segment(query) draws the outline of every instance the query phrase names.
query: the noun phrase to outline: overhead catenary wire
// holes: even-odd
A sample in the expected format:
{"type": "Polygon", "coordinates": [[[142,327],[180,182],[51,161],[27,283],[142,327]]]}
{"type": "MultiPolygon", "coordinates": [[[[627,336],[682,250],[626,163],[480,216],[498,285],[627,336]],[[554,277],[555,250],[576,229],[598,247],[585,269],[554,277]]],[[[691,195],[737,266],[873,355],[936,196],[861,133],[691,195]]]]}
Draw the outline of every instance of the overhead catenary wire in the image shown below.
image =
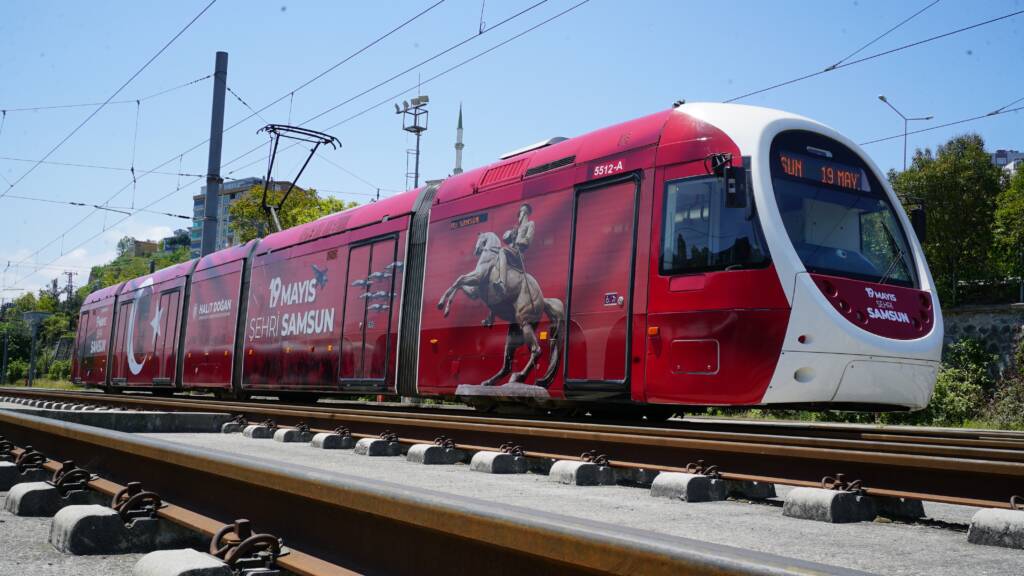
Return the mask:
{"type": "MultiPolygon", "coordinates": [[[[548,2],[550,0],[541,0],[506,18],[483,31],[469,36],[421,61],[354,95],[322,111],[297,125],[303,126],[332,112],[424,65],[494,30],[548,2]]],[[[522,33],[511,38],[514,39],[556,18],[577,8],[590,0],[586,0],[561,12],[522,33]]],[[[263,144],[256,146],[237,156],[226,164],[231,164],[261,149],[263,144]]],[[[227,172],[231,174],[261,162],[266,158],[260,158],[227,172]]],[[[493,50],[493,48],[480,53],[477,57],[493,50]]],[[[329,130],[341,124],[340,123],[324,129],[329,130]]],[[[289,149],[295,145],[290,145],[284,149],[289,149]]],[[[403,90],[402,95],[410,90],[403,90]]],[[[472,61],[475,57],[464,62],[472,61]]],[[[423,83],[418,82],[418,86],[423,83]]]]}
{"type": "MultiPolygon", "coordinates": [[[[591,0],[583,0],[548,18],[465,60],[433,76],[422,82],[424,84],[441,77],[527,34],[571,12],[588,3],[591,0]]],[[[348,118],[337,123],[328,129],[338,126],[354,118],[391,101],[394,97],[382,101],[348,118]]],[[[93,241],[104,233],[105,229],[80,242],[68,251],[72,251],[93,241]]],[[[178,190],[172,190],[149,203],[142,208],[147,209],[178,192],[178,190]]],[[[111,225],[111,227],[119,225],[134,215],[126,215],[111,225]]],[[[197,178],[183,185],[187,187],[198,182],[201,178],[197,178]]],[[[416,86],[402,91],[400,95],[416,89],[416,86]]],[[[51,260],[48,264],[54,264],[62,255],[51,260]]],[[[242,157],[237,157],[226,164],[230,164],[242,157]]],[[[22,282],[32,275],[21,278],[18,282],[22,282]]]]}
{"type": "Polygon", "coordinates": [[[89,270],[93,267],[87,266],[79,266],[63,264],[59,266],[51,265],[18,264],[14,264],[9,261],[8,262],[7,268],[32,268],[37,270],[44,269],[66,269],[85,270],[89,270]]]}
{"type": "MultiPolygon", "coordinates": [[[[445,0],[439,0],[423,10],[410,17],[362,47],[351,53],[281,97],[259,109],[262,112],[290,95],[305,88],[365,51],[399,31],[444,3],[445,0]]],[[[76,229],[97,212],[95,210],[73,224],[59,236],[46,243],[41,247],[24,258],[22,262],[34,257],[53,244],[61,237],[76,229]]],[[[158,170],[209,142],[207,138],[179,153],[140,175],[139,179],[158,170]]],[[[126,190],[131,182],[116,191],[101,204],[108,203],[126,190]]],[[[225,133],[255,116],[251,114],[224,129],[225,133]]],[[[175,192],[194,183],[194,181],[183,186],[179,182],[175,192]]]]}
{"type": "MultiPolygon", "coordinates": [[[[953,121],[938,125],[907,132],[906,135],[912,135],[931,131],[947,127],[974,121],[1024,110],[1024,105],[1019,107],[1009,108],[1003,107],[1002,109],[971,117],[953,121]]],[[[903,133],[894,135],[875,139],[860,143],[863,146],[905,137],[903,133]]],[[[1022,98],[1014,102],[1018,102],[1024,99],[1022,98]]]]}
{"type": "MultiPolygon", "coordinates": [[[[70,248],[61,250],[61,254],[45,264],[47,266],[52,265],[66,254],[70,253],[91,242],[102,235],[110,228],[117,226],[131,218],[137,213],[150,210],[156,204],[179,191],[173,190],[152,201],[141,208],[137,209],[133,213],[125,215],[108,227],[104,218],[104,224],[101,230],[70,248]]],[[[205,177],[196,178],[187,183],[185,187],[197,183],[205,177]]],[[[17,282],[22,282],[34,274],[29,274],[20,278],[17,282]]],[[[52,242],[58,242],[64,235],[61,235],[52,242]]],[[[15,265],[20,265],[24,263],[23,260],[15,265]]],[[[109,213],[105,211],[103,213],[105,217],[109,213]]]]}
{"type": "MultiPolygon", "coordinates": [[[[75,162],[53,161],[44,161],[43,164],[49,165],[90,169],[112,171],[131,172],[131,168],[125,167],[103,165],[75,162]]],[[[179,171],[175,172],[154,170],[144,172],[147,174],[151,174],[171,176],[183,176],[188,177],[203,176],[202,174],[181,172],[179,164],[179,171]]],[[[4,156],[0,156],[0,161],[6,161],[32,163],[39,161],[36,159],[32,159],[4,156]]]]}
{"type": "Polygon", "coordinates": [[[123,207],[83,203],[74,201],[45,198],[12,194],[8,196],[13,199],[63,205],[67,205],[79,207],[91,207],[98,210],[104,210],[117,213],[128,214],[135,212],[143,212],[156,214],[183,219],[192,220],[192,216],[183,215],[166,212],[143,209],[135,209],[133,206],[123,207]]]}
{"type": "Polygon", "coordinates": [[[470,42],[484,34],[492,31],[548,2],[550,0],[540,0],[481,32],[476,33],[421,61],[359,93],[317,114],[303,122],[299,125],[304,125],[316,120],[344,105],[416,69],[470,42]]]}
{"type": "MultiPolygon", "coordinates": [[[[457,63],[425,80],[418,80],[416,85],[411,86],[375,103],[348,117],[327,127],[324,131],[330,131],[375,109],[385,105],[406,94],[417,90],[423,85],[442,77],[527,34],[587,4],[591,0],[583,0],[566,9],[476,54],[457,63]]],[[[233,170],[229,173],[245,168],[264,160],[260,158],[233,170]]],[[[231,162],[236,161],[260,148],[258,146],[235,158],[231,162]]],[[[502,23],[489,28],[485,32],[492,30],[502,23]]]]}
{"type": "Polygon", "coordinates": [[[251,106],[228,85],[225,86],[229,93],[254,115],[266,124],[270,124],[270,122],[251,106]]]}
{"type": "Polygon", "coordinates": [[[135,165],[137,144],[140,118],[141,112],[141,101],[137,101],[134,132],[132,143],[132,149],[130,171],[132,178],[132,188],[131,205],[134,209],[135,196],[136,194],[137,180],[135,172],[135,165]]]}
{"type": "Polygon", "coordinates": [[[327,127],[327,131],[338,127],[375,109],[385,105],[404,95],[416,90],[421,86],[442,77],[523,36],[587,4],[591,0],[583,0],[566,9],[518,33],[479,53],[463,60],[452,66],[424,80],[418,81],[417,85],[411,86],[356,113],[327,127]]]}
{"type": "MultiPolygon", "coordinates": [[[[212,73],[199,78],[168,88],[146,96],[131,99],[115,100],[106,103],[107,106],[114,105],[132,104],[141,101],[145,101],[179,90],[206,80],[212,78],[212,73]]],[[[1,112],[31,112],[99,106],[104,104],[101,102],[93,102],[89,103],[85,103],[54,105],[46,105],[22,107],[8,107],[1,112]]]]}
{"type": "Polygon", "coordinates": [[[987,115],[996,115],[1002,113],[1002,111],[1020,102],[1024,101],[1024,96],[1023,96],[993,111],[988,113],[987,115]]]}
{"type": "Polygon", "coordinates": [[[901,27],[908,22],[937,4],[941,0],[934,0],[916,12],[874,38],[834,64],[827,68],[830,69],[837,67],[846,61],[883,38],[892,32],[901,27]]]}
{"type": "MultiPolygon", "coordinates": [[[[439,0],[405,20],[400,24],[360,48],[349,54],[327,69],[301,84],[290,92],[270,102],[259,111],[264,111],[290,95],[310,85],[346,63],[354,57],[374,46],[395,33],[413,23],[418,19],[443,3],[445,0],[439,0]]],[[[45,244],[21,260],[23,262],[34,257],[57,242],[60,238],[74,231],[94,214],[98,211],[94,210],[71,225],[70,228],[45,244]]],[[[147,175],[153,173],[174,161],[198,149],[211,140],[206,138],[185,150],[138,176],[138,180],[147,175]]],[[[132,185],[130,181],[100,204],[106,204],[119,196],[132,185]]],[[[179,181],[174,193],[190,186],[204,176],[198,176],[195,180],[188,182],[182,185],[179,181]]],[[[250,115],[224,129],[225,132],[244,123],[255,115],[250,115]]],[[[168,195],[164,195],[160,200],[166,199],[168,195]]],[[[103,227],[105,231],[105,211],[103,227]]]]}
{"type": "Polygon", "coordinates": [[[201,17],[215,4],[217,0],[210,0],[193,18],[170,39],[134,73],[102,103],[44,155],[40,162],[34,164],[11,184],[4,192],[0,193],[0,199],[22,181],[40,165],[41,161],[45,161],[65,143],[69,140],[123,90],[144,71],[165,51],[179,38],[201,17]]]}
{"type": "MultiPolygon", "coordinates": [[[[6,111],[2,111],[2,115],[0,115],[0,137],[2,137],[3,130],[6,118],[6,111]]],[[[0,172],[0,176],[10,187],[11,183],[2,172],[0,172]]]]}
{"type": "MultiPolygon", "coordinates": [[[[542,0],[506,18],[497,24],[483,31],[467,37],[421,61],[354,95],[322,111],[302,122],[297,126],[303,126],[341,107],[346,105],[363,96],[426,64],[468,43],[486,33],[490,32],[548,2],[550,0],[542,0]]],[[[229,165],[257,151],[262,147],[262,143],[237,156],[227,163],[229,165]]],[[[261,158],[227,172],[230,174],[249,167],[262,161],[266,158],[261,158]]],[[[286,146],[285,150],[291,149],[294,145],[286,146]]]]}
{"type": "Polygon", "coordinates": [[[733,102],[793,84],[841,69],[853,66],[944,38],[1024,14],[1024,10],[1020,10],[937,35],[854,60],[831,66],[821,70],[778,83],[734,97],[724,101],[728,103],[733,102]]]}
{"type": "MultiPolygon", "coordinates": [[[[317,151],[316,156],[336,167],[340,170],[359,180],[372,188],[378,188],[377,186],[346,168],[336,163],[325,156],[321,151],[317,151]]],[[[240,95],[229,86],[225,88],[245,107],[254,113],[265,123],[269,124],[271,123],[251,107],[240,95]]]]}
{"type": "Polygon", "coordinates": [[[369,187],[375,189],[382,189],[380,187],[361,176],[332,160],[318,151],[317,156],[321,159],[343,172],[365,184],[369,187]]]}
{"type": "Polygon", "coordinates": [[[347,195],[365,197],[370,198],[374,198],[378,195],[374,192],[367,192],[345,191],[329,189],[317,188],[318,192],[321,192],[338,195],[347,195]]]}

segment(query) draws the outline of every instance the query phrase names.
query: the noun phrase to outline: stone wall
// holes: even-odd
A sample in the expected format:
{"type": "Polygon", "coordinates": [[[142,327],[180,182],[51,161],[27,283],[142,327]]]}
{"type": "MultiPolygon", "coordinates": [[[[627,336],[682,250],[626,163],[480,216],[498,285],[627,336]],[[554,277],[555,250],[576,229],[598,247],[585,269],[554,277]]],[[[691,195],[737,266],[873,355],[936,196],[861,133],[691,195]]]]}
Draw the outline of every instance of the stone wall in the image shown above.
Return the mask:
{"type": "Polygon", "coordinates": [[[997,370],[1001,373],[1012,367],[1014,351],[1024,335],[1024,304],[1014,304],[983,306],[967,306],[942,310],[945,327],[945,344],[947,345],[963,338],[970,338],[978,340],[983,343],[988,351],[998,355],[997,370]]]}

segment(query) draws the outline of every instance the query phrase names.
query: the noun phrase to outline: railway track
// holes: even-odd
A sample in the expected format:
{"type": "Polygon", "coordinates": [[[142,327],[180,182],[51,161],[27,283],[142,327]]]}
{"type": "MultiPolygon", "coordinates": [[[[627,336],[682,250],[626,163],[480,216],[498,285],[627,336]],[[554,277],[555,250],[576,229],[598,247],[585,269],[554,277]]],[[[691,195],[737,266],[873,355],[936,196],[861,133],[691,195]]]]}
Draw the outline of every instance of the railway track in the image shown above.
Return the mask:
{"type": "MultiPolygon", "coordinates": [[[[330,576],[357,573],[402,574],[492,573],[613,574],[801,575],[834,574],[853,576],[860,572],[650,532],[421,489],[293,465],[285,466],[263,459],[255,461],[224,452],[191,448],[163,440],[0,410],[0,431],[20,446],[11,452],[19,455],[29,443],[41,453],[80,462],[104,478],[89,481],[90,488],[108,495],[117,493],[130,480],[158,493],[172,505],[159,510],[160,517],[208,534],[232,527],[230,519],[242,516],[300,550],[279,558],[278,566],[306,576],[330,576]]],[[[55,459],[44,462],[47,471],[56,471],[62,465],[55,459]]]]}
{"type": "MultiPolygon", "coordinates": [[[[226,524],[192,509],[148,497],[145,503],[152,507],[152,516],[168,521],[209,538],[221,533],[237,536],[241,531],[238,530],[238,522],[226,524]]],[[[358,576],[358,573],[303,552],[290,546],[286,554],[276,559],[275,563],[280,567],[300,576],[358,576]]],[[[141,493],[143,488],[140,483],[128,487],[90,473],[82,488],[91,490],[111,499],[112,504],[123,504],[135,494],[141,493]]],[[[73,476],[80,472],[90,472],[76,466],[72,460],[61,461],[45,458],[38,463],[39,468],[54,475],[51,481],[58,485],[60,476],[73,476]]],[[[9,457],[15,461],[26,454],[26,449],[16,447],[9,451],[9,457]]],[[[85,454],[74,450],[67,450],[65,454],[76,453],[85,454]]],[[[44,434],[37,433],[32,436],[41,439],[44,434]]],[[[96,458],[96,453],[89,453],[92,459],[96,458]]]]}
{"type": "Polygon", "coordinates": [[[690,420],[664,427],[488,416],[461,411],[358,407],[339,405],[286,405],[255,402],[230,402],[182,397],[162,398],[139,395],[100,396],[94,393],[3,388],[0,394],[24,398],[97,403],[139,409],[222,411],[237,414],[255,423],[269,418],[281,425],[306,424],[322,432],[344,426],[356,437],[376,437],[384,433],[395,434],[402,443],[429,443],[444,435],[465,451],[496,450],[503,446],[518,446],[527,457],[550,459],[580,459],[583,453],[606,455],[613,467],[642,471],[688,471],[696,465],[716,467],[723,479],[768,482],[797,486],[820,486],[825,478],[840,475],[849,480],[859,480],[867,495],[914,499],[980,507],[1011,508],[1011,497],[1024,492],[1024,434],[1010,432],[812,424],[731,422],[718,420],[690,420]]]}

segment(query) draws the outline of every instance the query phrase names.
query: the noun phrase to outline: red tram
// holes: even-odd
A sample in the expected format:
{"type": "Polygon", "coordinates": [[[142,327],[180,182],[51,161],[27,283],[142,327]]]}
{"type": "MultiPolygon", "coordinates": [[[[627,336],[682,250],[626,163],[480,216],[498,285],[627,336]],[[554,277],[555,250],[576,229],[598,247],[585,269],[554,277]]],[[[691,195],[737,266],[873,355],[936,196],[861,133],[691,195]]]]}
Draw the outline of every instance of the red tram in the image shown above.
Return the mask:
{"type": "Polygon", "coordinates": [[[457,398],[480,407],[512,401],[546,407],[574,405],[643,406],[801,406],[893,410],[923,408],[933,391],[943,335],[939,304],[917,235],[882,173],[853,142],[820,123],[777,110],[726,104],[688,104],[571,139],[554,139],[505,155],[499,162],[95,292],[82,307],[72,376],[75,382],[108,390],[208,390],[237,398],[258,392],[287,396],[375,394],[457,398]]]}

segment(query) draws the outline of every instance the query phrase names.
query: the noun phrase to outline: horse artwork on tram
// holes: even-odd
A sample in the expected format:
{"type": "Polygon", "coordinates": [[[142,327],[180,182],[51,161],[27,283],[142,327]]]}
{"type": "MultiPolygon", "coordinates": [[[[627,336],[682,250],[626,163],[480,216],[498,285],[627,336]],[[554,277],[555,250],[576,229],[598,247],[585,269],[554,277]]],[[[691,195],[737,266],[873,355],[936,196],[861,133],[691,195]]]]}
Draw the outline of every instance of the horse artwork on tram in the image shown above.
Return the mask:
{"type": "Polygon", "coordinates": [[[535,224],[529,218],[533,208],[526,202],[519,209],[516,225],[504,233],[501,240],[494,232],[483,232],[478,235],[473,253],[478,258],[476,266],[471,272],[459,276],[443,295],[437,305],[446,318],[450,313],[453,299],[460,290],[472,300],[482,301],[488,307],[488,313],[481,323],[484,327],[491,328],[496,317],[509,322],[505,342],[501,370],[478,385],[460,384],[455,392],[460,395],[487,395],[480,387],[491,387],[511,372],[516,350],[525,345],[531,354],[521,370],[514,372],[498,394],[516,396],[548,396],[545,390],[554,378],[559,362],[558,341],[564,322],[564,305],[560,299],[546,297],[534,276],[527,272],[525,253],[533,239],[535,224]],[[538,335],[538,326],[544,314],[551,323],[549,364],[544,374],[536,382],[534,388],[524,388],[526,380],[535,367],[542,351],[538,335]]]}

